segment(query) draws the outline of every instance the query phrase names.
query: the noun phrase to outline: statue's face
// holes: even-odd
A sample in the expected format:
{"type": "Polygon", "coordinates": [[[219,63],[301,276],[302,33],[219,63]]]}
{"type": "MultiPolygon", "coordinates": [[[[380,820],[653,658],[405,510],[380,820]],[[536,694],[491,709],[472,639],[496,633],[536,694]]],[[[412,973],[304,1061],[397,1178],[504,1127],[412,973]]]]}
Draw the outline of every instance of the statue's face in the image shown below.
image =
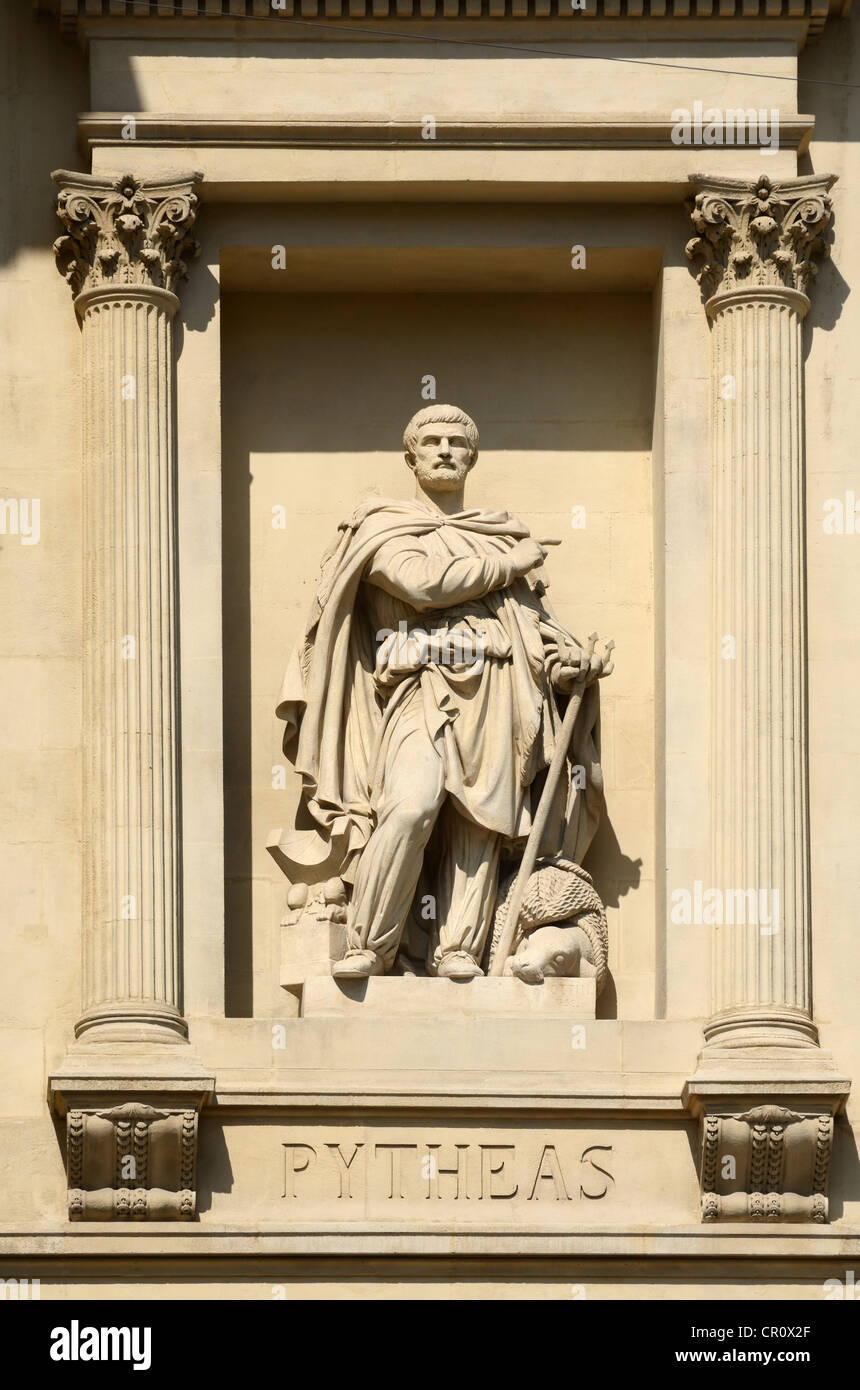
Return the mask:
{"type": "Polygon", "coordinates": [[[432,423],[420,427],[413,457],[407,461],[422,487],[430,491],[446,492],[461,489],[474,460],[464,426],[450,423],[432,423]]]}

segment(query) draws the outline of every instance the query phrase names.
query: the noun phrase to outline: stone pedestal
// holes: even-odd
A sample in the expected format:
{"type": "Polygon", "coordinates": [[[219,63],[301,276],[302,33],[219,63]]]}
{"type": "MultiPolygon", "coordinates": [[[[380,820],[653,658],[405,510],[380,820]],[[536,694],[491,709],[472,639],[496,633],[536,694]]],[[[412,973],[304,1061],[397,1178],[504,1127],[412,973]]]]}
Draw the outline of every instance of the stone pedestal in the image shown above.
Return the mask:
{"type": "Polygon", "coordinates": [[[594,979],[547,978],[538,984],[528,984],[514,977],[479,978],[466,982],[424,977],[383,976],[349,982],[321,976],[307,981],[302,992],[301,1015],[307,1018],[354,1018],[359,1012],[385,1018],[431,1018],[455,1021],[538,1016],[560,1020],[594,1020],[596,1016],[596,984],[594,979]]]}

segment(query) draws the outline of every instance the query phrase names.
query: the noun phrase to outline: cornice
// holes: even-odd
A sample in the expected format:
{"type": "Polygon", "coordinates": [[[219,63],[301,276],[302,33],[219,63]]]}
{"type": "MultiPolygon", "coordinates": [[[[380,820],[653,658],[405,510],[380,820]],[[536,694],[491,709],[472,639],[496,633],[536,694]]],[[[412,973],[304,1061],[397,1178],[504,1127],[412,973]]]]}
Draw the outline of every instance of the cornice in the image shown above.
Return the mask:
{"type": "Polygon", "coordinates": [[[381,26],[387,23],[439,22],[460,30],[465,24],[532,21],[554,30],[553,39],[566,27],[580,39],[576,26],[605,26],[613,37],[640,33],[644,24],[656,34],[667,26],[700,29],[704,21],[708,32],[700,37],[725,37],[728,26],[741,26],[753,38],[790,24],[798,29],[801,42],[822,32],[829,18],[846,16],[852,0],[584,0],[584,9],[572,10],[566,0],[283,0],[284,8],[274,11],[269,0],[223,0],[216,10],[210,0],[94,0],[37,0],[38,11],[56,15],[66,36],[84,36],[92,27],[110,21],[111,27],[131,21],[154,36],[211,33],[225,24],[231,37],[280,38],[293,26],[284,25],[279,34],[278,20],[322,21],[332,30],[358,22],[381,26]]]}

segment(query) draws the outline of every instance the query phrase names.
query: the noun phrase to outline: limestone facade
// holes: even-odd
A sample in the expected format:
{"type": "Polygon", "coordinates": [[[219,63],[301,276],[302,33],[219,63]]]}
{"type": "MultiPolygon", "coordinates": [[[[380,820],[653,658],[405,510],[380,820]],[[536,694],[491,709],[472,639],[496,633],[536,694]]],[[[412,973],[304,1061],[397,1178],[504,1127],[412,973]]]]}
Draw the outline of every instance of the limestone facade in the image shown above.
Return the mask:
{"type": "Polygon", "coordinates": [[[13,140],[6,151],[3,562],[3,901],[0,1276],[41,1278],[43,1292],[142,1297],[391,1296],[514,1297],[822,1296],[860,1260],[860,1188],[851,1082],[860,1068],[856,1007],[860,736],[853,715],[860,678],[856,594],[860,483],[854,453],[856,147],[850,122],[856,19],[825,0],[760,5],[546,0],[407,0],[161,5],[42,0],[37,12],[4,13],[13,140]],[[349,927],[335,889],[288,898],[283,828],[295,825],[301,791],[273,716],[285,659],[300,638],[326,548],[356,504],[413,495],[399,434],[422,404],[461,403],[482,429],[468,506],[515,512],[533,537],[562,538],[546,559],[553,610],[566,632],[614,637],[614,672],[601,686],[603,817],[583,863],[605,907],[608,957],[595,978],[331,978],[349,927]],[[176,1282],[190,1250],[196,1278],[176,1282]]]}

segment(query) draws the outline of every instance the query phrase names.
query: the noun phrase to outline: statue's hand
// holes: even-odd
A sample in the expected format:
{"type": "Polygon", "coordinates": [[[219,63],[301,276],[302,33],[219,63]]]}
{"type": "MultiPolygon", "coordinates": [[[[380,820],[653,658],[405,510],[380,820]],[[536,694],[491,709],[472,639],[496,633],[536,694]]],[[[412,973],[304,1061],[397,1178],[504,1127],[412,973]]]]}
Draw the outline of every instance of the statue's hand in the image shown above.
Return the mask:
{"type": "Polygon", "coordinates": [[[531,538],[526,538],[519,541],[512,547],[509,557],[514,575],[523,576],[533,569],[539,567],[546,558],[547,551],[540,543],[531,538]]]}
{"type": "Polygon", "coordinates": [[[562,662],[554,659],[549,665],[549,675],[553,687],[561,693],[569,693],[582,674],[579,663],[573,662],[562,662]]]}
{"type": "Polygon", "coordinates": [[[577,681],[582,680],[584,687],[589,685],[611,670],[611,649],[606,651],[601,655],[595,651],[590,653],[568,643],[565,647],[561,647],[549,662],[548,669],[551,682],[560,693],[569,693],[577,681]]]}

